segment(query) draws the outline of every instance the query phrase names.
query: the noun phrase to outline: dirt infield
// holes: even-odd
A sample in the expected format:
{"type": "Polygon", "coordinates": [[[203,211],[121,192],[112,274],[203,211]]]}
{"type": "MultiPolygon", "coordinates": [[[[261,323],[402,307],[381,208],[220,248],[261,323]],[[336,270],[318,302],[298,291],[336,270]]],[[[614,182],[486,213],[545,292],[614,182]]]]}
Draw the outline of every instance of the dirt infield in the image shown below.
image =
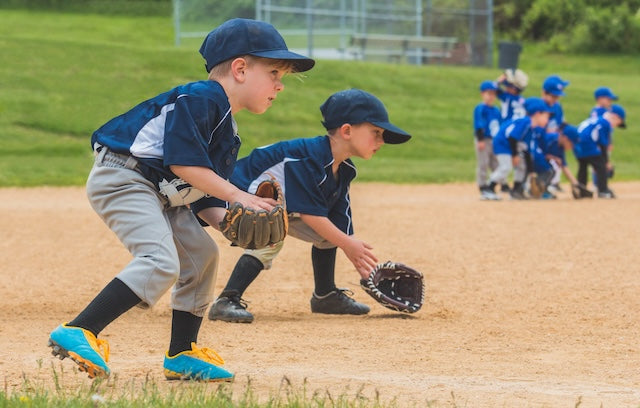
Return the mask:
{"type": "MultiPolygon", "coordinates": [[[[355,184],[351,190],[356,234],[374,246],[378,258],[405,262],[426,273],[428,302],[416,315],[401,315],[379,307],[358,288],[358,276],[342,253],[338,253],[337,284],[352,288],[357,299],[370,305],[373,311],[365,317],[312,316],[308,305],[313,286],[309,246],[290,237],[271,271],[263,273],[245,294],[256,320],[249,325],[204,321],[199,345],[214,347],[225,359],[227,368],[237,374],[236,386],[243,387],[250,377],[253,388],[265,398],[277,390],[283,377],[310,390],[328,390],[333,394],[362,392],[365,396],[379,392],[383,401],[396,397],[401,406],[512,407],[640,407],[640,282],[639,276],[640,183],[613,183],[618,200],[573,201],[566,192],[554,201],[482,202],[471,184],[418,185],[355,184]]],[[[0,208],[2,275],[0,282],[0,378],[9,390],[20,388],[23,376],[50,379],[52,363],[72,373],[72,362],[53,360],[46,345],[48,334],[60,322],[73,318],[131,258],[90,208],[82,188],[39,188],[35,189],[0,189],[0,208]]],[[[149,311],[135,309],[114,322],[100,335],[111,343],[111,369],[123,381],[150,377],[165,385],[160,365],[168,343],[170,323],[169,295],[149,311]]],[[[210,232],[223,249],[215,293],[220,291],[241,251],[230,247],[215,231],[210,232]]],[[[83,374],[74,374],[71,381],[90,382],[83,374]]]]}

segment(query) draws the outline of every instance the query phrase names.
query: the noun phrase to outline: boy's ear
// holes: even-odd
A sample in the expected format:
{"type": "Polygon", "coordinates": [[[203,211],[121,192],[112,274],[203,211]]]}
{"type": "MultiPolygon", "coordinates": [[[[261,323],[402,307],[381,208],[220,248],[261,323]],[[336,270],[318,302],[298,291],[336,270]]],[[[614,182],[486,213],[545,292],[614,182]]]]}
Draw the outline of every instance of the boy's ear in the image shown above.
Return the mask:
{"type": "Polygon", "coordinates": [[[345,123],[338,129],[340,129],[340,133],[344,139],[349,139],[351,136],[352,128],[351,124],[345,123]]]}
{"type": "Polygon", "coordinates": [[[241,58],[236,58],[232,61],[231,66],[231,73],[235,80],[239,82],[244,82],[245,78],[245,72],[248,66],[246,59],[239,57],[241,58]]]}

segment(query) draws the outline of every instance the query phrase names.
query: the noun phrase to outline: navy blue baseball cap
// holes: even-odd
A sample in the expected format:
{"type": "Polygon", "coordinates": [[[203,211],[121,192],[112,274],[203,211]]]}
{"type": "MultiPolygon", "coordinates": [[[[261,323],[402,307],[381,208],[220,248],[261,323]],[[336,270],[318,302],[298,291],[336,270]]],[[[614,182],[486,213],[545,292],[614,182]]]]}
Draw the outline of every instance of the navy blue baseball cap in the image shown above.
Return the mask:
{"type": "Polygon", "coordinates": [[[618,96],[614,94],[610,88],[606,87],[599,87],[594,91],[594,95],[595,99],[597,99],[601,97],[607,97],[613,100],[618,100],[618,96]]]}
{"type": "Polygon", "coordinates": [[[480,84],[480,90],[481,92],[488,91],[496,91],[498,90],[498,86],[497,82],[488,80],[484,81],[480,84]]]}
{"type": "Polygon", "coordinates": [[[538,112],[551,112],[551,108],[542,98],[536,97],[531,97],[526,99],[524,103],[524,107],[528,115],[532,115],[538,112]]]}
{"type": "Polygon", "coordinates": [[[350,89],[337,92],[330,96],[320,107],[323,118],[322,124],[328,130],[334,129],[338,128],[344,124],[350,124],[354,125],[367,122],[384,129],[383,136],[384,142],[388,144],[399,144],[408,141],[411,137],[408,133],[389,122],[388,114],[386,109],[382,102],[375,96],[365,91],[358,89],[350,89]]]}
{"type": "Polygon", "coordinates": [[[284,40],[274,26],[268,23],[256,20],[236,18],[227,21],[210,32],[205,39],[199,51],[206,61],[206,68],[208,73],[215,66],[229,59],[243,55],[251,55],[264,58],[286,60],[292,63],[296,72],[303,72],[311,69],[315,64],[314,60],[299,54],[289,51],[284,40]]]}
{"type": "Polygon", "coordinates": [[[625,120],[626,116],[626,113],[623,107],[617,104],[612,104],[610,112],[615,114],[619,116],[622,121],[622,123],[618,126],[621,128],[626,128],[626,124],[625,120]]]}
{"type": "Polygon", "coordinates": [[[560,96],[565,96],[564,89],[569,85],[569,81],[562,80],[559,76],[555,75],[550,75],[552,76],[547,77],[543,83],[543,90],[548,93],[553,95],[560,96]]]}

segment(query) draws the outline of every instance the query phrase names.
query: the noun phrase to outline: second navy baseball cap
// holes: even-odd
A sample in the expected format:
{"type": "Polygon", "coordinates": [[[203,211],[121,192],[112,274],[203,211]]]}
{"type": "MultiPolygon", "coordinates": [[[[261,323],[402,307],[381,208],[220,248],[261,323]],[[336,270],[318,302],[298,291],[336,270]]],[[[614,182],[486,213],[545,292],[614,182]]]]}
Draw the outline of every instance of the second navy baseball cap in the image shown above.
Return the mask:
{"type": "Polygon", "coordinates": [[[283,38],[273,25],[262,21],[247,19],[235,18],[227,21],[210,32],[205,39],[199,51],[206,61],[206,68],[208,73],[215,66],[227,60],[244,55],[251,55],[264,58],[292,61],[295,72],[303,72],[311,69],[315,64],[314,60],[299,54],[289,51],[283,38]]]}
{"type": "Polygon", "coordinates": [[[569,81],[562,80],[559,76],[555,75],[550,75],[552,76],[547,77],[543,83],[543,90],[548,93],[557,96],[565,96],[564,89],[569,85],[569,81]]]}
{"type": "Polygon", "coordinates": [[[595,99],[597,99],[601,97],[607,97],[613,100],[618,100],[618,96],[614,94],[610,88],[606,87],[599,87],[594,91],[594,95],[595,99]]]}
{"type": "Polygon", "coordinates": [[[388,144],[399,144],[408,141],[411,137],[408,133],[389,122],[388,114],[386,109],[382,102],[375,96],[365,91],[358,89],[350,89],[335,93],[328,98],[320,107],[323,118],[322,124],[328,130],[337,128],[345,124],[351,124],[353,125],[367,122],[384,129],[383,136],[384,142],[388,144]]]}

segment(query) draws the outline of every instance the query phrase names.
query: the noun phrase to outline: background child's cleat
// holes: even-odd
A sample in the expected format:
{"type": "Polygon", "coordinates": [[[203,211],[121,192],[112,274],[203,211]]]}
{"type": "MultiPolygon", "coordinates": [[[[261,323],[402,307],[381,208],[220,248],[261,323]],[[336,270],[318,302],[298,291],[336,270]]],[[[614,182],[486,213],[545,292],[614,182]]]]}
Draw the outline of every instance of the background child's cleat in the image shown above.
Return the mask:
{"type": "Polygon", "coordinates": [[[71,358],[79,367],[80,371],[87,372],[89,378],[101,377],[105,378],[109,376],[110,370],[106,364],[109,356],[109,346],[106,341],[97,339],[92,333],[87,330],[77,327],[68,327],[66,323],[57,327],[51,334],[47,345],[52,348],[52,354],[62,360],[67,357],[71,358]]]}
{"type": "Polygon", "coordinates": [[[224,364],[224,361],[214,350],[206,348],[199,348],[192,342],[192,350],[184,351],[172,357],[165,353],[164,364],[164,371],[165,377],[169,380],[186,380],[209,381],[231,381],[234,375],[226,370],[219,366],[224,364]]]}

